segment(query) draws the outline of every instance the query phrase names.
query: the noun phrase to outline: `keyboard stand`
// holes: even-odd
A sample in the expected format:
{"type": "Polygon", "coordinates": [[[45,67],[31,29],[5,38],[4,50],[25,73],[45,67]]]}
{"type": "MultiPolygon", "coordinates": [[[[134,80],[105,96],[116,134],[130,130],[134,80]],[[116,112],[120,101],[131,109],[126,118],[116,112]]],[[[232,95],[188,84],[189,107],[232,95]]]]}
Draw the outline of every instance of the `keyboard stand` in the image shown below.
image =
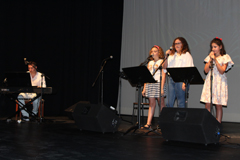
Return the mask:
{"type": "Polygon", "coordinates": [[[7,122],[11,121],[11,120],[15,115],[20,113],[22,109],[23,110],[24,110],[30,114],[28,115],[30,115],[34,118],[36,119],[37,117],[37,115],[31,111],[27,109],[26,105],[27,106],[30,105],[33,101],[40,97],[41,94],[37,94],[37,96],[32,99],[27,103],[25,105],[18,100],[18,98],[13,97],[12,94],[6,94],[8,95],[12,95],[10,96],[9,96],[11,101],[16,102],[14,103],[18,104],[19,108],[20,109],[13,114],[14,115],[9,116],[6,120],[7,122]]]}

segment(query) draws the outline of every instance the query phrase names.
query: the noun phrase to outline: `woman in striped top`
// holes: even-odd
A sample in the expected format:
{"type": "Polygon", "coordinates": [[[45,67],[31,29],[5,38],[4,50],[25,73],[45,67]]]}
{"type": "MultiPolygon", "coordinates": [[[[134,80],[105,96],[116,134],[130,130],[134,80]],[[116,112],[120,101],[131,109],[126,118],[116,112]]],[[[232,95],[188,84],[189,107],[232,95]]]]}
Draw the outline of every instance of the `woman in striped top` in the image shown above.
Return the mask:
{"type": "MultiPolygon", "coordinates": [[[[145,83],[144,86],[142,93],[142,95],[148,97],[149,99],[149,107],[147,123],[147,124],[143,127],[148,129],[152,127],[151,126],[152,118],[153,118],[156,106],[156,98],[158,101],[158,105],[160,102],[160,98],[159,100],[160,94],[160,77],[162,77],[161,86],[161,110],[165,105],[164,101],[165,93],[164,91],[166,87],[165,86],[165,72],[162,70],[158,70],[153,77],[157,82],[158,83],[145,83]]],[[[151,74],[152,74],[158,69],[164,58],[164,52],[162,48],[160,46],[154,45],[151,49],[149,53],[149,55],[152,55],[151,60],[148,64],[147,68],[148,68],[151,74]]]]}

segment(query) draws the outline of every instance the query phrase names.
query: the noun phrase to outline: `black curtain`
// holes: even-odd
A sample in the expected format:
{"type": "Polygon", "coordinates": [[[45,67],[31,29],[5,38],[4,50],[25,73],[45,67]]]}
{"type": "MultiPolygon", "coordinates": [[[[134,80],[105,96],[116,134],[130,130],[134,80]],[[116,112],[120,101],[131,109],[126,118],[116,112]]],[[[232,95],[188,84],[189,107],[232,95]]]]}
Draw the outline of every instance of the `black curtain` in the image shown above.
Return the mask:
{"type": "MultiPolygon", "coordinates": [[[[104,69],[104,103],[111,106],[116,107],[118,94],[118,82],[120,66],[121,36],[122,32],[123,0],[114,1],[94,0],[83,1],[75,0],[20,0],[12,1],[0,0],[0,52],[1,56],[0,61],[0,77],[1,85],[4,78],[4,73],[10,71],[26,71],[27,67],[22,59],[27,58],[28,61],[36,61],[39,70],[47,75],[51,79],[47,81],[47,86],[53,87],[54,93],[51,95],[44,95],[45,103],[45,115],[65,115],[64,110],[79,101],[89,101],[92,103],[98,103],[100,99],[100,78],[94,87],[91,87],[101,67],[102,60],[113,55],[113,59],[106,62],[104,69]]],[[[14,111],[14,106],[5,95],[1,95],[0,116],[14,111]]]]}

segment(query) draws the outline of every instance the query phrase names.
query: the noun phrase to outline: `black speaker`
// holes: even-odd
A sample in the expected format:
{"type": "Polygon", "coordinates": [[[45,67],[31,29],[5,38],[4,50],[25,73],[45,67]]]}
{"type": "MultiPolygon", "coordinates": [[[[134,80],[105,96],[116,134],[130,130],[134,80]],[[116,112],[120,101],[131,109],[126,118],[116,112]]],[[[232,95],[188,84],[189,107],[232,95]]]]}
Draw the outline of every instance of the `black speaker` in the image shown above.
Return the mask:
{"type": "Polygon", "coordinates": [[[72,114],[74,111],[77,105],[82,103],[83,104],[90,104],[90,102],[88,101],[80,101],[78,102],[66,109],[65,110],[66,113],[70,120],[71,118],[73,121],[73,117],[72,114]]]}
{"type": "Polygon", "coordinates": [[[163,138],[167,140],[177,141],[188,142],[197,143],[201,143],[206,145],[212,143],[218,143],[220,138],[220,133],[221,125],[212,115],[207,109],[185,108],[170,108],[164,107],[159,118],[159,125],[161,129],[163,138]]]}
{"type": "Polygon", "coordinates": [[[111,110],[111,109],[103,105],[97,104],[84,104],[80,103],[78,104],[77,104],[73,113],[73,117],[77,125],[80,130],[86,130],[100,132],[104,133],[107,132],[116,132],[120,122],[118,117],[115,110],[111,110]]]}

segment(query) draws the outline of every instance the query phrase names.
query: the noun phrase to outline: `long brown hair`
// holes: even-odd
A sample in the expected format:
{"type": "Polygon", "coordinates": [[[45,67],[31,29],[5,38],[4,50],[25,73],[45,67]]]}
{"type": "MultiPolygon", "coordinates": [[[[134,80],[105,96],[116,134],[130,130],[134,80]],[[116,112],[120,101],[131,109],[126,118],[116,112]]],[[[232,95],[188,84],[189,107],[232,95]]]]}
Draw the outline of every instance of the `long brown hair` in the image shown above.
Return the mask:
{"type": "Polygon", "coordinates": [[[189,52],[190,54],[190,49],[186,40],[184,40],[186,39],[182,37],[178,37],[176,38],[175,38],[173,42],[172,47],[173,48],[170,54],[171,55],[175,54],[176,51],[175,46],[175,42],[177,39],[181,41],[182,45],[181,55],[182,54],[186,54],[184,53],[189,52]]]}
{"type": "Polygon", "coordinates": [[[214,43],[218,45],[219,47],[222,46],[221,50],[220,48],[220,53],[222,57],[225,53],[226,55],[226,53],[223,42],[222,43],[222,39],[216,37],[216,38],[213,39],[210,44],[210,53],[212,50],[212,43],[214,43]]]}

